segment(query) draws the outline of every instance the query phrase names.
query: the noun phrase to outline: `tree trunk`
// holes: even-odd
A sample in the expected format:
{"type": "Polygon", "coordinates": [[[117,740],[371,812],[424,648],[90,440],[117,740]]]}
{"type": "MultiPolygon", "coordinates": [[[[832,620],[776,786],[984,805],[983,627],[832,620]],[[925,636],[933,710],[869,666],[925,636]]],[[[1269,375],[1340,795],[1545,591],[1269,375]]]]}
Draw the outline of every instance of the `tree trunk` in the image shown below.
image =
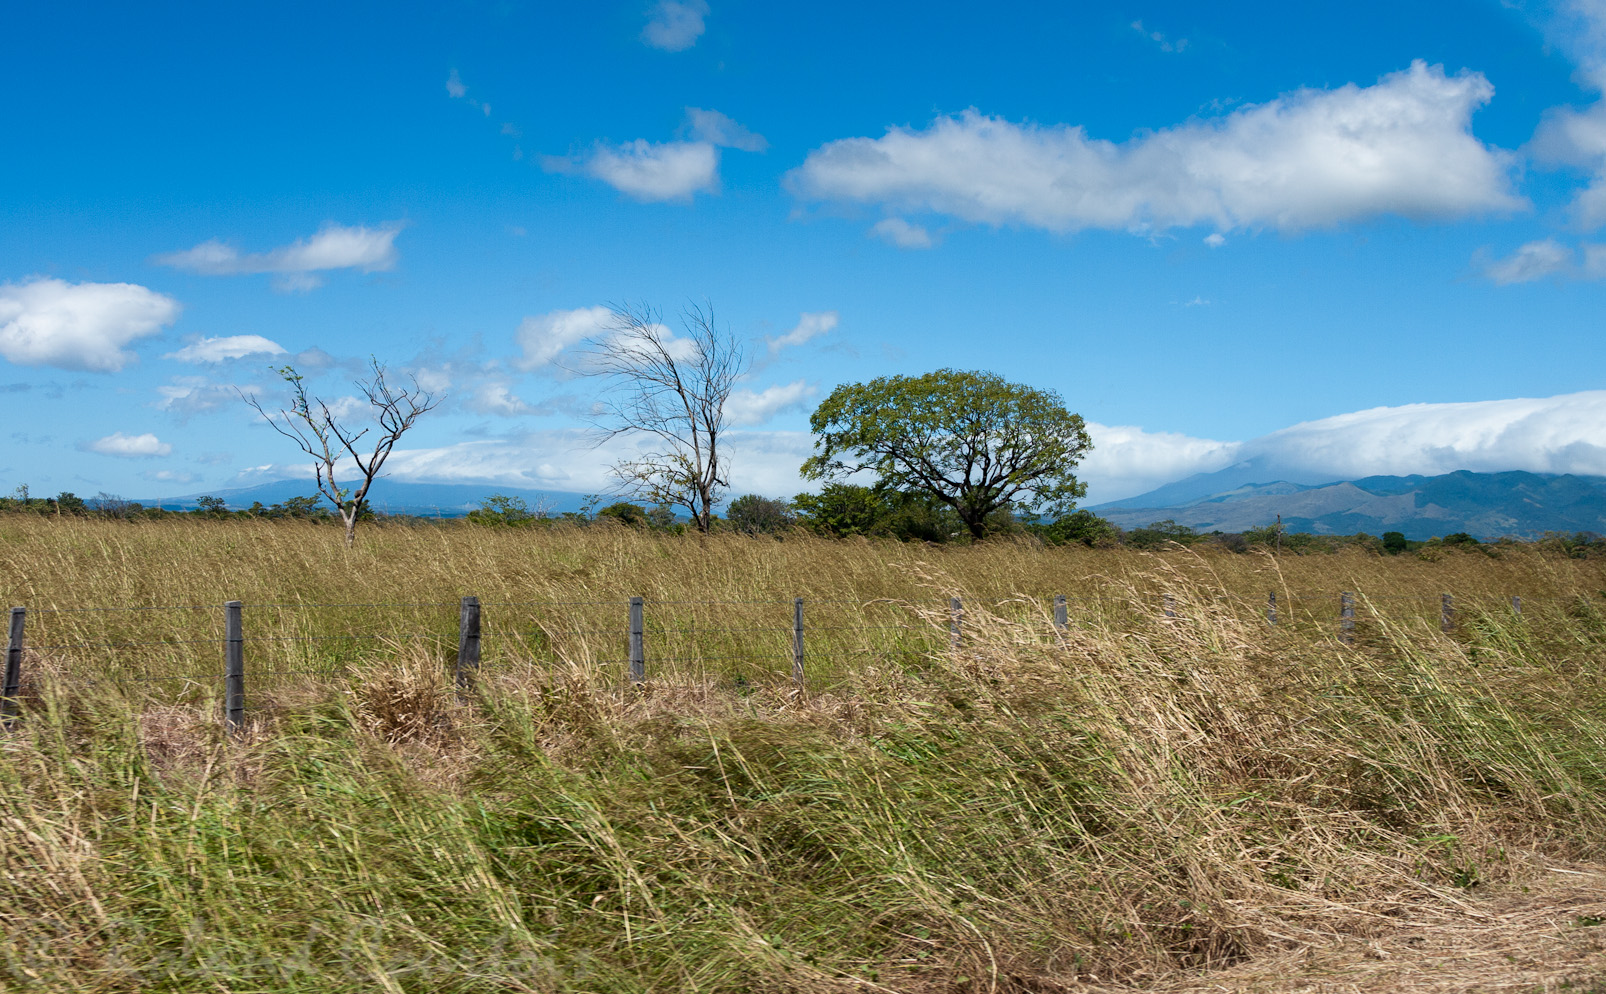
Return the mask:
{"type": "Polygon", "coordinates": [[[342,508],[342,518],[345,528],[345,545],[348,549],[352,547],[354,543],[354,536],[357,524],[358,517],[358,513],[356,509],[351,510],[349,513],[342,508]]]}

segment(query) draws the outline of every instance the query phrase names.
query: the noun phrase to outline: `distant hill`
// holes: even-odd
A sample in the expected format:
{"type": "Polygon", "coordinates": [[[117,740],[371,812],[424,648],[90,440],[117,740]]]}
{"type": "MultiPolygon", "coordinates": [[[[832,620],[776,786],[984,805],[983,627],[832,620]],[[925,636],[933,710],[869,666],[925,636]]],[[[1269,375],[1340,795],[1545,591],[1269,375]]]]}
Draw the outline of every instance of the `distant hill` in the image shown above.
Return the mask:
{"type": "MultiPolygon", "coordinates": [[[[544,508],[551,513],[580,510],[585,495],[570,492],[526,490],[491,484],[422,484],[380,480],[372,487],[370,504],[377,513],[451,517],[460,517],[477,508],[492,494],[502,494],[523,499],[532,510],[544,508]]],[[[316,486],[311,480],[279,480],[242,488],[214,490],[176,497],[158,498],[132,498],[147,506],[159,506],[171,509],[194,509],[200,495],[221,497],[232,510],[249,509],[256,501],[268,506],[291,498],[316,495],[316,486]]]]}
{"type": "Polygon", "coordinates": [[[1279,514],[1289,531],[1328,534],[1399,532],[1418,540],[1462,531],[1484,540],[1506,536],[1532,539],[1548,531],[1606,533],[1606,478],[1521,472],[1479,473],[1462,471],[1438,476],[1370,477],[1358,480],[1311,484],[1282,481],[1248,482],[1242,479],[1246,466],[1216,474],[1201,475],[1139,496],[1096,506],[1090,509],[1123,528],[1142,527],[1165,518],[1201,531],[1239,532],[1275,523],[1279,514]]]}

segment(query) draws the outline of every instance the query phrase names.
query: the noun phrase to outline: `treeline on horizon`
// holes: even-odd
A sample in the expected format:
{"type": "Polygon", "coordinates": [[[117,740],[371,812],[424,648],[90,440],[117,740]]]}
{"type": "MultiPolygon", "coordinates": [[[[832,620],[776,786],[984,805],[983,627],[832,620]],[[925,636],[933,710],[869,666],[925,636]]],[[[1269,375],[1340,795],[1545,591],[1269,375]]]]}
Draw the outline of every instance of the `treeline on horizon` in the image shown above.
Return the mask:
{"type": "MultiPolygon", "coordinates": [[[[1277,524],[1236,532],[1201,532],[1168,519],[1126,530],[1084,508],[1052,520],[1017,508],[1004,508],[988,519],[988,536],[1035,538],[1049,546],[1080,545],[1092,548],[1158,549],[1171,545],[1213,548],[1238,553],[1261,549],[1297,555],[1330,554],[1352,548],[1380,555],[1433,554],[1449,548],[1498,555],[1501,548],[1522,545],[1577,558],[1606,554],[1606,537],[1594,532],[1547,532],[1532,541],[1509,537],[1483,541],[1463,531],[1425,540],[1409,540],[1401,533],[1333,535],[1289,531],[1277,524]]],[[[816,494],[802,493],[788,501],[748,494],[731,501],[724,516],[714,518],[715,530],[780,539],[800,532],[834,539],[858,537],[938,544],[966,544],[973,540],[952,509],[934,497],[833,482],[816,494]]],[[[65,491],[51,497],[34,497],[25,484],[0,500],[0,512],[130,521],[256,519],[339,523],[332,509],[318,496],[293,497],[278,503],[231,510],[222,497],[200,496],[194,508],[148,506],[103,492],[87,499],[65,491]]],[[[464,516],[400,514],[363,510],[362,519],[376,524],[481,526],[511,528],[581,527],[615,525],[676,534],[688,531],[689,523],[667,506],[648,507],[623,500],[597,508],[601,498],[593,497],[581,511],[555,512],[530,507],[521,497],[493,494],[464,516]]]]}

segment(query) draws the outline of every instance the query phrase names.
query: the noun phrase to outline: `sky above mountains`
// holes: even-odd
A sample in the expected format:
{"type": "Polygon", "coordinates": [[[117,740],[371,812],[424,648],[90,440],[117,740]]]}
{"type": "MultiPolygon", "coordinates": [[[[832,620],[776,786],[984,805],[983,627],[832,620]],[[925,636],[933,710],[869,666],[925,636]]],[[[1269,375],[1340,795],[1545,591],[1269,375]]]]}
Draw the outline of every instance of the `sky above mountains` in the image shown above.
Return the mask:
{"type": "Polygon", "coordinates": [[[38,492],[189,493],[311,472],[240,398],[282,403],[276,367],[293,363],[317,394],[345,403],[371,355],[447,398],[404,442],[389,467],[396,478],[596,492],[630,443],[591,448],[581,427],[596,384],[564,372],[574,347],[604,327],[610,303],[660,307],[672,328],[687,302],[708,302],[755,359],[732,402],[735,491],[796,493],[811,407],[838,383],[946,367],[986,369],[1058,393],[1089,421],[1096,448],[1083,465],[1093,503],[1255,459],[1307,481],[1471,469],[1606,474],[1606,378],[1599,356],[1606,287],[1606,3],[1010,4],[810,4],[806,9],[734,0],[386,5],[34,4],[9,12],[0,124],[10,153],[0,158],[0,486],[28,483],[38,492]]]}

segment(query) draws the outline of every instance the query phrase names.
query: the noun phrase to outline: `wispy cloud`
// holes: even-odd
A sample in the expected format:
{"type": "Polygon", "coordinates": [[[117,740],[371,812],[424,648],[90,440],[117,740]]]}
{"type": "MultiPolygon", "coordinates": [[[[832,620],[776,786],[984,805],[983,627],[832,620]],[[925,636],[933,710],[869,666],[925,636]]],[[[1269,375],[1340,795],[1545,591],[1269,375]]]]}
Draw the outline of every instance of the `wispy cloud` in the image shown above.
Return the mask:
{"type": "Polygon", "coordinates": [[[686,107],[687,128],[695,139],[717,146],[751,152],[765,152],[769,146],[767,139],[741,125],[722,112],[694,107],[686,107]]]}
{"type": "Polygon", "coordinates": [[[204,337],[183,348],[162,357],[190,363],[216,363],[252,355],[284,355],[288,351],[277,343],[257,334],[218,337],[204,337]]]}
{"type": "Polygon", "coordinates": [[[1171,39],[1161,32],[1152,30],[1145,27],[1141,20],[1134,20],[1131,24],[1132,29],[1153,43],[1164,53],[1178,54],[1186,50],[1189,43],[1187,38],[1171,39]]]}
{"type": "Polygon", "coordinates": [[[568,310],[556,310],[541,315],[524,318],[514,337],[523,354],[513,362],[520,370],[531,371],[548,367],[567,349],[586,340],[604,335],[614,326],[614,313],[609,307],[595,306],[568,310]]]}
{"type": "Polygon", "coordinates": [[[704,18],[711,12],[708,3],[703,0],[659,0],[649,8],[648,20],[641,34],[642,41],[649,46],[672,52],[683,51],[693,46],[705,30],[704,18]]]}
{"type": "Polygon", "coordinates": [[[1495,92],[1485,77],[1472,71],[1447,76],[1441,67],[1418,62],[1365,87],[1352,84],[1329,90],[1302,90],[1210,120],[1192,121],[1117,143],[1089,137],[1080,126],[1019,124],[973,110],[939,118],[923,131],[893,126],[880,138],[846,138],[816,148],[786,181],[801,199],[875,204],[900,211],[928,211],[991,225],[1017,224],[1060,232],[1094,228],[1150,232],[1205,224],[1223,231],[1268,227],[1298,231],[1389,214],[1440,219],[1527,206],[1511,189],[1511,154],[1485,145],[1471,134],[1471,117],[1495,92]]]}
{"type": "Polygon", "coordinates": [[[71,283],[55,278],[39,278],[20,284],[0,284],[0,355],[14,364],[96,372],[118,372],[137,357],[125,347],[138,339],[154,335],[177,319],[181,308],[177,300],[139,285],[127,283],[71,283]]]}
{"type": "Polygon", "coordinates": [[[786,348],[801,345],[833,330],[838,326],[840,318],[836,310],[821,312],[804,312],[800,314],[798,324],[784,334],[768,339],[768,348],[772,355],[786,348]]]}
{"type": "Polygon", "coordinates": [[[322,272],[341,269],[356,269],[366,273],[393,269],[398,257],[394,242],[404,225],[400,222],[392,222],[376,227],[326,224],[314,235],[266,252],[243,254],[227,243],[214,238],[187,250],[158,255],[153,261],[159,264],[213,276],[268,273],[277,274],[276,288],[288,292],[307,291],[323,284],[322,272]]]}

